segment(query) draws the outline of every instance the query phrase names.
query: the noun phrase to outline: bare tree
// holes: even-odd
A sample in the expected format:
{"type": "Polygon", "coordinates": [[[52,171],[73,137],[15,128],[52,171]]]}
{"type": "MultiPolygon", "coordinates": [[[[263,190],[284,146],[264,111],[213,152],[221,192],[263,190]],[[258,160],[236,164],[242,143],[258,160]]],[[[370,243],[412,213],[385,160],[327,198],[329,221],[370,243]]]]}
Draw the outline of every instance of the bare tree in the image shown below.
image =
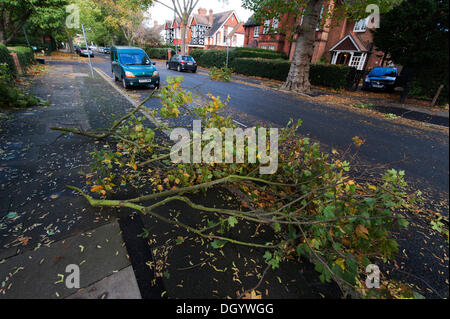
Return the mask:
{"type": "Polygon", "coordinates": [[[188,22],[191,15],[194,9],[198,5],[199,0],[170,0],[172,3],[172,7],[166,4],[159,0],[154,1],[172,10],[180,20],[181,38],[181,54],[186,54],[186,35],[188,22]]]}

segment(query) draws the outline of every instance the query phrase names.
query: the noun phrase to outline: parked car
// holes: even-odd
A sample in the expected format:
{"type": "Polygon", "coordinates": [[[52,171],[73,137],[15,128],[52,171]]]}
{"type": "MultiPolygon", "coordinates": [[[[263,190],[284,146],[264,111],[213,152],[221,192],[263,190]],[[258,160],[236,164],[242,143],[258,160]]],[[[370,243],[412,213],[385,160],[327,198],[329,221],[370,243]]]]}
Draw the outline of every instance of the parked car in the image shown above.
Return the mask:
{"type": "Polygon", "coordinates": [[[189,70],[195,73],[197,69],[197,64],[193,57],[189,56],[176,54],[176,55],[172,56],[166,63],[166,68],[169,69],[175,69],[179,72],[183,71],[184,70],[189,70]]]}
{"type": "Polygon", "coordinates": [[[79,54],[81,56],[86,56],[91,55],[89,56],[94,57],[93,51],[89,48],[89,49],[84,46],[85,47],[80,47],[79,54]]]}
{"type": "Polygon", "coordinates": [[[80,46],[76,45],[75,47],[74,45],[74,50],[75,54],[80,54],[80,46]]]}
{"type": "Polygon", "coordinates": [[[397,68],[389,67],[374,67],[369,73],[367,77],[365,78],[362,89],[365,90],[381,90],[385,91],[392,92],[395,88],[398,75],[397,68]]]}
{"type": "Polygon", "coordinates": [[[106,54],[110,54],[110,48],[109,47],[105,47],[104,49],[103,47],[103,53],[106,54]]]}
{"type": "Polygon", "coordinates": [[[117,47],[111,47],[110,59],[111,57],[111,70],[114,76],[115,81],[122,81],[122,84],[125,89],[142,85],[152,85],[154,88],[159,89],[160,83],[160,77],[154,62],[152,63],[149,57],[143,49],[135,47],[125,47],[115,46],[117,47]]]}

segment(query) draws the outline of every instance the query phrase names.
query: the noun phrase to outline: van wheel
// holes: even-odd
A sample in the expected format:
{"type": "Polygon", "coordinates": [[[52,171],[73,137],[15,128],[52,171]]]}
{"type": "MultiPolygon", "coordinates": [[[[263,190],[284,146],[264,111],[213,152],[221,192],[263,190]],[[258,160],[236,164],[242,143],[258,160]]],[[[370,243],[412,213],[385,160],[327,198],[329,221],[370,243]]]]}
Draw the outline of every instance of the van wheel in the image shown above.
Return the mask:
{"type": "Polygon", "coordinates": [[[180,72],[181,72],[181,67],[179,64],[177,67],[177,71],[180,72]]]}
{"type": "Polygon", "coordinates": [[[122,84],[124,89],[128,89],[129,87],[126,82],[125,78],[122,79],[122,84]]]}

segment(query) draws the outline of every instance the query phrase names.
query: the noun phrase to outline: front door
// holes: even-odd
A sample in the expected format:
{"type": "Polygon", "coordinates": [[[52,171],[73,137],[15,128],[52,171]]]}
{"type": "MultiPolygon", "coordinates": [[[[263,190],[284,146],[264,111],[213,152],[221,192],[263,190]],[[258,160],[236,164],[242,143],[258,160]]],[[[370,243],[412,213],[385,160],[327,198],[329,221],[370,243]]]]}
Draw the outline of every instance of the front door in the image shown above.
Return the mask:
{"type": "Polygon", "coordinates": [[[338,56],[336,60],[336,64],[349,65],[350,60],[351,56],[352,55],[348,52],[342,52],[338,53],[338,56]]]}

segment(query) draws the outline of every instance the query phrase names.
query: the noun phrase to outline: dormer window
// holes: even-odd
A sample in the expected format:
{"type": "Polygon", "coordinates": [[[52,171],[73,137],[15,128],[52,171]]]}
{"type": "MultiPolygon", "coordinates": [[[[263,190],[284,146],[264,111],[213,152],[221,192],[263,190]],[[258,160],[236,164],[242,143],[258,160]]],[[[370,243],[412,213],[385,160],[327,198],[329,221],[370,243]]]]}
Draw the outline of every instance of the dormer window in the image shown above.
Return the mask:
{"type": "Polygon", "coordinates": [[[367,18],[359,20],[355,23],[353,31],[356,32],[364,32],[366,31],[367,23],[368,18],[367,18]]]}

